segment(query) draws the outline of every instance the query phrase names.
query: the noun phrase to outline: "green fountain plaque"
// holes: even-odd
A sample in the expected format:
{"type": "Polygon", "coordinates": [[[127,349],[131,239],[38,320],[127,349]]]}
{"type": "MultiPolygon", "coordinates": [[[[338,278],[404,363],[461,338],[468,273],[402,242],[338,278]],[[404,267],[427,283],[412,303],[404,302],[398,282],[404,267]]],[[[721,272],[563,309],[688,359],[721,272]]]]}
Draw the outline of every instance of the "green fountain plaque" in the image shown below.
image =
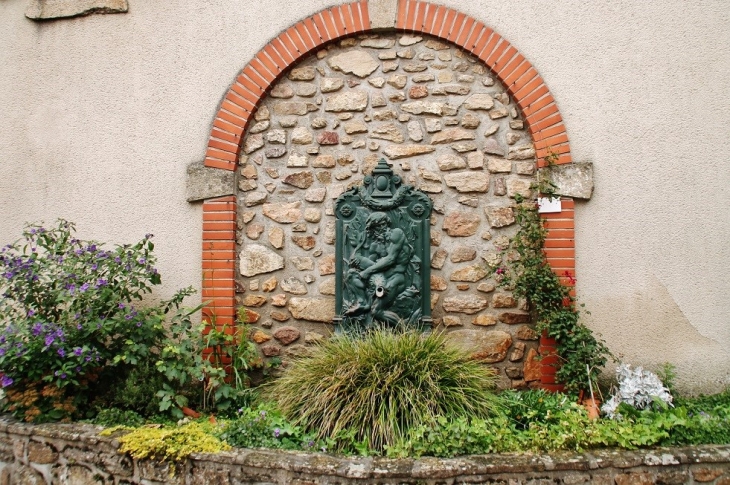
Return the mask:
{"type": "Polygon", "coordinates": [[[374,325],[394,326],[403,324],[409,327],[424,330],[431,328],[430,287],[430,218],[433,202],[426,194],[408,185],[403,185],[400,177],[395,175],[385,160],[381,159],[372,173],[364,178],[362,185],[349,189],[338,198],[335,205],[336,225],[336,316],[334,321],[338,332],[357,332],[369,329],[374,325]]]}

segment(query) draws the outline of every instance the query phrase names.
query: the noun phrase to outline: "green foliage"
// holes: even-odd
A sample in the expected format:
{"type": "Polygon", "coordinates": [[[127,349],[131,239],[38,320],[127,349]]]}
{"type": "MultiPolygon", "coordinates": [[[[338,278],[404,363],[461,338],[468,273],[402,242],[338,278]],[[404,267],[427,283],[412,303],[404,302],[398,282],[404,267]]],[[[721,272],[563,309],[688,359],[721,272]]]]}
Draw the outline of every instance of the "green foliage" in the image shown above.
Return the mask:
{"type": "Polygon", "coordinates": [[[227,416],[242,406],[250,404],[254,396],[246,373],[264,365],[254,344],[248,340],[246,324],[214,326],[207,328],[205,323],[197,324],[192,321],[193,316],[202,306],[176,315],[172,319],[168,334],[161,347],[159,358],[156,364],[157,370],[163,374],[166,380],[157,394],[160,404],[159,411],[170,412],[175,418],[183,418],[181,408],[189,405],[192,392],[196,387],[200,387],[202,399],[199,409],[217,412],[227,416]],[[209,348],[210,354],[204,357],[203,350],[209,348]],[[233,380],[228,378],[228,370],[232,373],[233,380]]]}
{"type": "Polygon", "coordinates": [[[127,453],[137,459],[154,459],[162,461],[179,462],[193,453],[216,453],[230,449],[230,446],[213,436],[211,428],[200,423],[194,422],[178,427],[143,427],[135,429],[117,438],[121,444],[118,452],[127,453]]]}
{"type": "Polygon", "coordinates": [[[488,368],[469,358],[466,354],[447,344],[443,335],[434,333],[425,335],[416,331],[375,329],[358,338],[341,335],[330,339],[302,358],[295,360],[284,370],[283,375],[266,388],[266,396],[276,401],[286,417],[309,432],[317,433],[318,438],[348,438],[332,445],[340,452],[347,441],[355,448],[372,450],[378,453],[401,442],[410,431],[441,416],[453,421],[461,416],[485,417],[497,406],[498,400],[493,393],[495,377],[488,368]]]}
{"type": "Polygon", "coordinates": [[[165,315],[180,304],[189,291],[178,292],[169,302],[140,308],[133,304],[160,282],[160,276],[154,266],[153,244],[148,234],[137,244],[118,246],[107,251],[98,243],[74,238],[74,224],[60,219],[56,226],[48,229],[34,224],[26,228],[21,241],[0,249],[0,291],[3,297],[0,301],[0,371],[7,398],[5,410],[29,421],[53,420],[78,415],[103,383],[120,379],[131,366],[148,359],[153,349],[163,336],[165,315]]]}
{"type": "Polygon", "coordinates": [[[144,418],[134,411],[117,408],[107,408],[99,411],[91,422],[98,425],[108,427],[113,426],[124,425],[132,427],[140,426],[144,424],[144,418]]]}
{"type": "Polygon", "coordinates": [[[226,422],[216,432],[216,436],[233,446],[241,448],[262,448],[303,450],[321,449],[323,445],[311,434],[305,433],[301,427],[292,425],[282,414],[271,406],[260,406],[256,408],[243,408],[239,409],[235,418],[226,422]]]}
{"type": "MultiPolygon", "coordinates": [[[[574,298],[570,293],[570,287],[564,285],[550,267],[543,251],[547,231],[538,212],[536,201],[526,201],[517,196],[516,220],[520,228],[506,250],[512,253],[511,262],[508,266],[495,268],[496,277],[500,285],[511,288],[517,297],[526,298],[535,317],[539,331],[546,331],[547,335],[557,340],[557,354],[561,360],[556,376],[557,380],[565,385],[568,391],[586,390],[591,386],[595,387],[598,375],[611,353],[603,342],[595,337],[590,329],[579,322],[580,315],[574,298]]],[[[543,187],[539,190],[550,191],[550,187],[543,187]]],[[[565,277],[572,279],[570,273],[566,272],[565,277]]]]}

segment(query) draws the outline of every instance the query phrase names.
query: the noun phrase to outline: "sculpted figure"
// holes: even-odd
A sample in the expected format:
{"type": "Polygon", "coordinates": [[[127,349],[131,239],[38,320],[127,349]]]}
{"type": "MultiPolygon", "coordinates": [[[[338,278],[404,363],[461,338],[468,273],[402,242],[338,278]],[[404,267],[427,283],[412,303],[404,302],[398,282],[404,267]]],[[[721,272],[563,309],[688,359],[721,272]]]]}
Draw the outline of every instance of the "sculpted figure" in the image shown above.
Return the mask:
{"type": "Polygon", "coordinates": [[[398,322],[400,317],[389,309],[399,296],[404,296],[410,282],[407,273],[414,250],[407,240],[404,232],[399,228],[392,228],[388,215],[382,212],[374,212],[367,218],[364,236],[354,251],[347,271],[345,283],[355,299],[351,306],[344,312],[344,316],[356,316],[369,313],[368,324],[373,320],[394,324],[398,322]]]}

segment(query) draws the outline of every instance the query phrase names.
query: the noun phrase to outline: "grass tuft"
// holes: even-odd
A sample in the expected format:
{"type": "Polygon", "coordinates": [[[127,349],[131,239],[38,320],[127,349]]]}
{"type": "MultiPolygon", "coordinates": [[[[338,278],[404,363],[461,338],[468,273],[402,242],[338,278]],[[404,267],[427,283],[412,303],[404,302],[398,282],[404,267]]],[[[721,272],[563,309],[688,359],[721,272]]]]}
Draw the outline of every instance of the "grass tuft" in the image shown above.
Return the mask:
{"type": "Polygon", "coordinates": [[[493,391],[497,379],[491,370],[448,343],[444,334],[424,334],[417,331],[376,329],[359,338],[336,336],[317,347],[309,354],[293,361],[280,378],[272,382],[265,392],[265,396],[275,401],[289,420],[322,438],[354,433],[354,440],[363,443],[371,450],[381,452],[405,439],[410,429],[433,421],[438,417],[453,419],[464,416],[475,418],[486,417],[499,403],[493,391]]]}

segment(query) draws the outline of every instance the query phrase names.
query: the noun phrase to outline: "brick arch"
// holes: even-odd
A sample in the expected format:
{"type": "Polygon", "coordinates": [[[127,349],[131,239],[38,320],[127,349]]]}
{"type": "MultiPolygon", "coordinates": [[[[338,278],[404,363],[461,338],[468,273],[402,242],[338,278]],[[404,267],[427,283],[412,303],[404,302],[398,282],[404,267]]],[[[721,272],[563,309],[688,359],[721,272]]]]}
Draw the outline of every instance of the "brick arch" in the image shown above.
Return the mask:
{"type": "MultiPolygon", "coordinates": [[[[394,31],[429,34],[450,42],[478,57],[499,78],[522,112],[535,147],[539,165],[549,152],[558,154],[557,164],[572,163],[567,133],[555,100],[537,70],[514,46],[485,24],[457,10],[418,0],[391,0],[397,3],[394,31]]],[[[205,167],[235,171],[245,131],[259,103],[288,69],[313,51],[332,41],[356,34],[373,32],[369,0],[360,0],[323,10],[297,23],[275,37],[243,68],[227,92],[216,114],[207,145],[205,167]]],[[[231,324],[235,321],[236,205],[235,195],[205,201],[203,205],[202,298],[212,303],[204,311],[205,318],[216,325],[231,324]]],[[[563,199],[562,213],[545,215],[546,226],[549,230],[545,248],[551,268],[560,275],[567,274],[563,282],[571,286],[575,272],[574,229],[574,208],[572,199],[563,199]]],[[[549,389],[558,389],[551,364],[557,358],[548,356],[541,361],[541,385],[549,389]]],[[[545,355],[554,352],[555,342],[543,337],[540,342],[540,353],[545,355]]]]}

